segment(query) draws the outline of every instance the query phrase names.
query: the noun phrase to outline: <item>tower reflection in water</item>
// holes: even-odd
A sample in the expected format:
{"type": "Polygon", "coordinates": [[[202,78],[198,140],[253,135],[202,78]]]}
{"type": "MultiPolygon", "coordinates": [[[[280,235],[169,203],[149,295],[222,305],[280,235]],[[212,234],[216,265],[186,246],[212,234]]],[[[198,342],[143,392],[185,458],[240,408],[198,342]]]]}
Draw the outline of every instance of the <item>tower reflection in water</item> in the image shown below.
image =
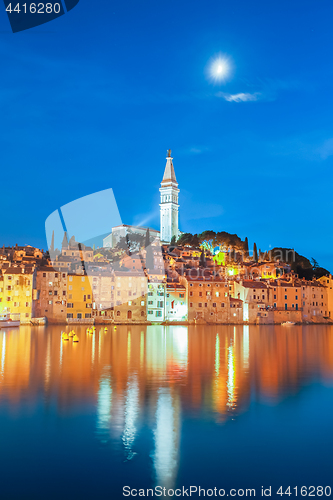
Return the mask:
{"type": "Polygon", "coordinates": [[[57,416],[64,419],[68,415],[81,415],[82,409],[88,407],[95,416],[95,436],[102,445],[113,447],[117,442],[121,449],[123,461],[132,461],[139,452],[137,442],[143,427],[150,430],[151,442],[150,456],[156,483],[171,488],[175,482],[179,465],[182,423],[185,418],[202,418],[221,423],[234,418],[246,410],[251,400],[261,401],[276,404],[288,395],[295,393],[313,379],[331,383],[333,372],[333,332],[330,326],[296,326],[291,329],[281,327],[229,326],[194,327],[136,326],[120,326],[116,331],[97,328],[95,335],[87,335],[84,327],[75,328],[81,340],[78,344],[61,342],[59,327],[34,328],[22,327],[18,330],[0,331],[0,405],[9,412],[18,413],[30,407],[30,412],[42,402],[46,407],[53,403],[57,416]]]}

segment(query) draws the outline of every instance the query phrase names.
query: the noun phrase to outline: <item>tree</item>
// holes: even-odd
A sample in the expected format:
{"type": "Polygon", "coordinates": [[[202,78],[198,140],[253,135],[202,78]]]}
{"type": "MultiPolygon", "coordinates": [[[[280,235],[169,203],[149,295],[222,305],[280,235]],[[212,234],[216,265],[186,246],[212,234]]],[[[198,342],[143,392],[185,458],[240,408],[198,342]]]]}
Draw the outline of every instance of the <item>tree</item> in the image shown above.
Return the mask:
{"type": "Polygon", "coordinates": [[[244,243],[244,249],[245,255],[247,258],[249,254],[249,250],[248,239],[246,236],[244,243]]]}
{"type": "Polygon", "coordinates": [[[202,251],[200,255],[199,264],[200,267],[206,267],[206,261],[205,252],[203,248],[202,251]]]}
{"type": "Polygon", "coordinates": [[[149,227],[146,232],[145,243],[145,248],[147,248],[150,244],[150,232],[149,227]]]}
{"type": "Polygon", "coordinates": [[[257,247],[256,243],[254,243],[253,250],[253,260],[257,262],[258,260],[258,256],[257,247]]]}
{"type": "Polygon", "coordinates": [[[152,245],[148,245],[150,246],[146,247],[146,269],[150,270],[154,269],[154,255],[152,245]]]}
{"type": "Polygon", "coordinates": [[[54,251],[54,231],[53,229],[51,243],[49,251],[53,253],[54,251]]]}
{"type": "Polygon", "coordinates": [[[171,243],[169,244],[173,245],[176,245],[176,237],[174,234],[171,239],[171,243]]]}
{"type": "Polygon", "coordinates": [[[314,270],[320,267],[317,261],[313,258],[311,258],[312,269],[314,270]]]}
{"type": "Polygon", "coordinates": [[[65,230],[63,239],[62,244],[62,248],[68,248],[69,244],[68,243],[67,233],[65,230]]]}
{"type": "Polygon", "coordinates": [[[177,242],[177,244],[182,246],[186,245],[190,245],[192,244],[192,240],[193,236],[191,233],[183,233],[179,238],[177,242]]]}

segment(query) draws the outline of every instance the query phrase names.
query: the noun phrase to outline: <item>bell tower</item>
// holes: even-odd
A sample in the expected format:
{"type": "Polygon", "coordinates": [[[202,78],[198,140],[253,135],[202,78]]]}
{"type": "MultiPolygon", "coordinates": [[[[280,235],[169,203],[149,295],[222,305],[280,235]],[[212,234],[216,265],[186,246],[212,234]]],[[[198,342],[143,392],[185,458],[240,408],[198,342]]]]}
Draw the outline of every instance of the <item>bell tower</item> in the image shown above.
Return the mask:
{"type": "Polygon", "coordinates": [[[178,222],[178,212],[179,208],[178,201],[178,195],[179,191],[173,164],[173,159],[171,156],[171,150],[168,150],[164,174],[160,189],[159,189],[161,198],[160,207],[160,236],[161,242],[170,243],[173,236],[175,236],[177,240],[179,235],[178,222]]]}

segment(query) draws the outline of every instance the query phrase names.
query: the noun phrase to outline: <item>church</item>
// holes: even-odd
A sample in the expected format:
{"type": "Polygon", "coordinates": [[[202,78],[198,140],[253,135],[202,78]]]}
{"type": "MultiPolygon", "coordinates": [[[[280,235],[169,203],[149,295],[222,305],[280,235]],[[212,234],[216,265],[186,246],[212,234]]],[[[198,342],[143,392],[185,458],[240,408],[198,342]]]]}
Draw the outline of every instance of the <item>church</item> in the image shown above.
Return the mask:
{"type": "MultiPolygon", "coordinates": [[[[174,237],[177,240],[180,235],[179,226],[179,207],[178,200],[179,190],[172,158],[171,155],[171,149],[167,151],[166,164],[160,190],[160,231],[149,228],[151,237],[160,238],[161,243],[170,243],[174,237]]],[[[132,226],[123,224],[112,228],[112,232],[103,240],[103,247],[108,247],[115,248],[120,239],[131,233],[145,235],[148,228],[144,227],[132,226]]]]}

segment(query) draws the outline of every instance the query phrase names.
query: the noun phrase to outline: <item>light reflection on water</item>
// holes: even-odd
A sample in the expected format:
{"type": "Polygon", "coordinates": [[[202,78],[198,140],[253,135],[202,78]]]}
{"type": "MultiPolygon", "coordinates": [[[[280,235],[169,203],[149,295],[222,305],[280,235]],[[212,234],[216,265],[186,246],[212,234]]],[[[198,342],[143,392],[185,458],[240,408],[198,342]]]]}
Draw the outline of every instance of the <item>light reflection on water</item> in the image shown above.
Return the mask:
{"type": "MultiPolygon", "coordinates": [[[[127,463],[126,474],[137,474],[146,486],[159,483],[172,489],[183,474],[182,456],[193,472],[196,458],[188,453],[194,442],[199,442],[209,424],[209,437],[200,445],[203,451],[220,439],[223,426],[238,425],[238,433],[234,438],[234,448],[243,446],[240,437],[245,416],[253,418],[253,404],[277,408],[270,418],[277,418],[279,408],[292,399],[297,406],[300,395],[312,384],[330,388],[333,380],[333,328],[325,326],[297,326],[287,329],[282,327],[222,326],[202,327],[169,326],[133,327],[121,326],[116,330],[97,328],[95,335],[87,335],[85,327],[74,327],[81,341],[77,344],[61,341],[61,327],[24,327],[0,332],[0,423],[18,431],[20,425],[25,427],[27,411],[36,424],[35,437],[44,432],[56,448],[52,433],[56,433],[59,443],[65,436],[64,428],[50,422],[51,417],[67,424],[76,419],[69,438],[73,453],[80,442],[83,447],[77,460],[101,460],[101,475],[105,462],[113,461],[113,470],[119,467],[119,482],[123,472],[121,463],[127,463]],[[47,415],[47,425],[40,421],[41,414],[47,415]],[[106,447],[108,455],[104,456],[98,446],[106,447]]],[[[10,442],[10,447],[23,446],[14,433],[10,442]]],[[[39,451],[46,457],[51,452],[49,447],[39,451]]],[[[118,482],[114,474],[107,481],[118,482]]],[[[307,407],[310,412],[313,408],[313,400],[307,407]]],[[[37,453],[36,460],[44,461],[37,453]]],[[[3,445],[6,455],[6,441],[3,445]]]]}

